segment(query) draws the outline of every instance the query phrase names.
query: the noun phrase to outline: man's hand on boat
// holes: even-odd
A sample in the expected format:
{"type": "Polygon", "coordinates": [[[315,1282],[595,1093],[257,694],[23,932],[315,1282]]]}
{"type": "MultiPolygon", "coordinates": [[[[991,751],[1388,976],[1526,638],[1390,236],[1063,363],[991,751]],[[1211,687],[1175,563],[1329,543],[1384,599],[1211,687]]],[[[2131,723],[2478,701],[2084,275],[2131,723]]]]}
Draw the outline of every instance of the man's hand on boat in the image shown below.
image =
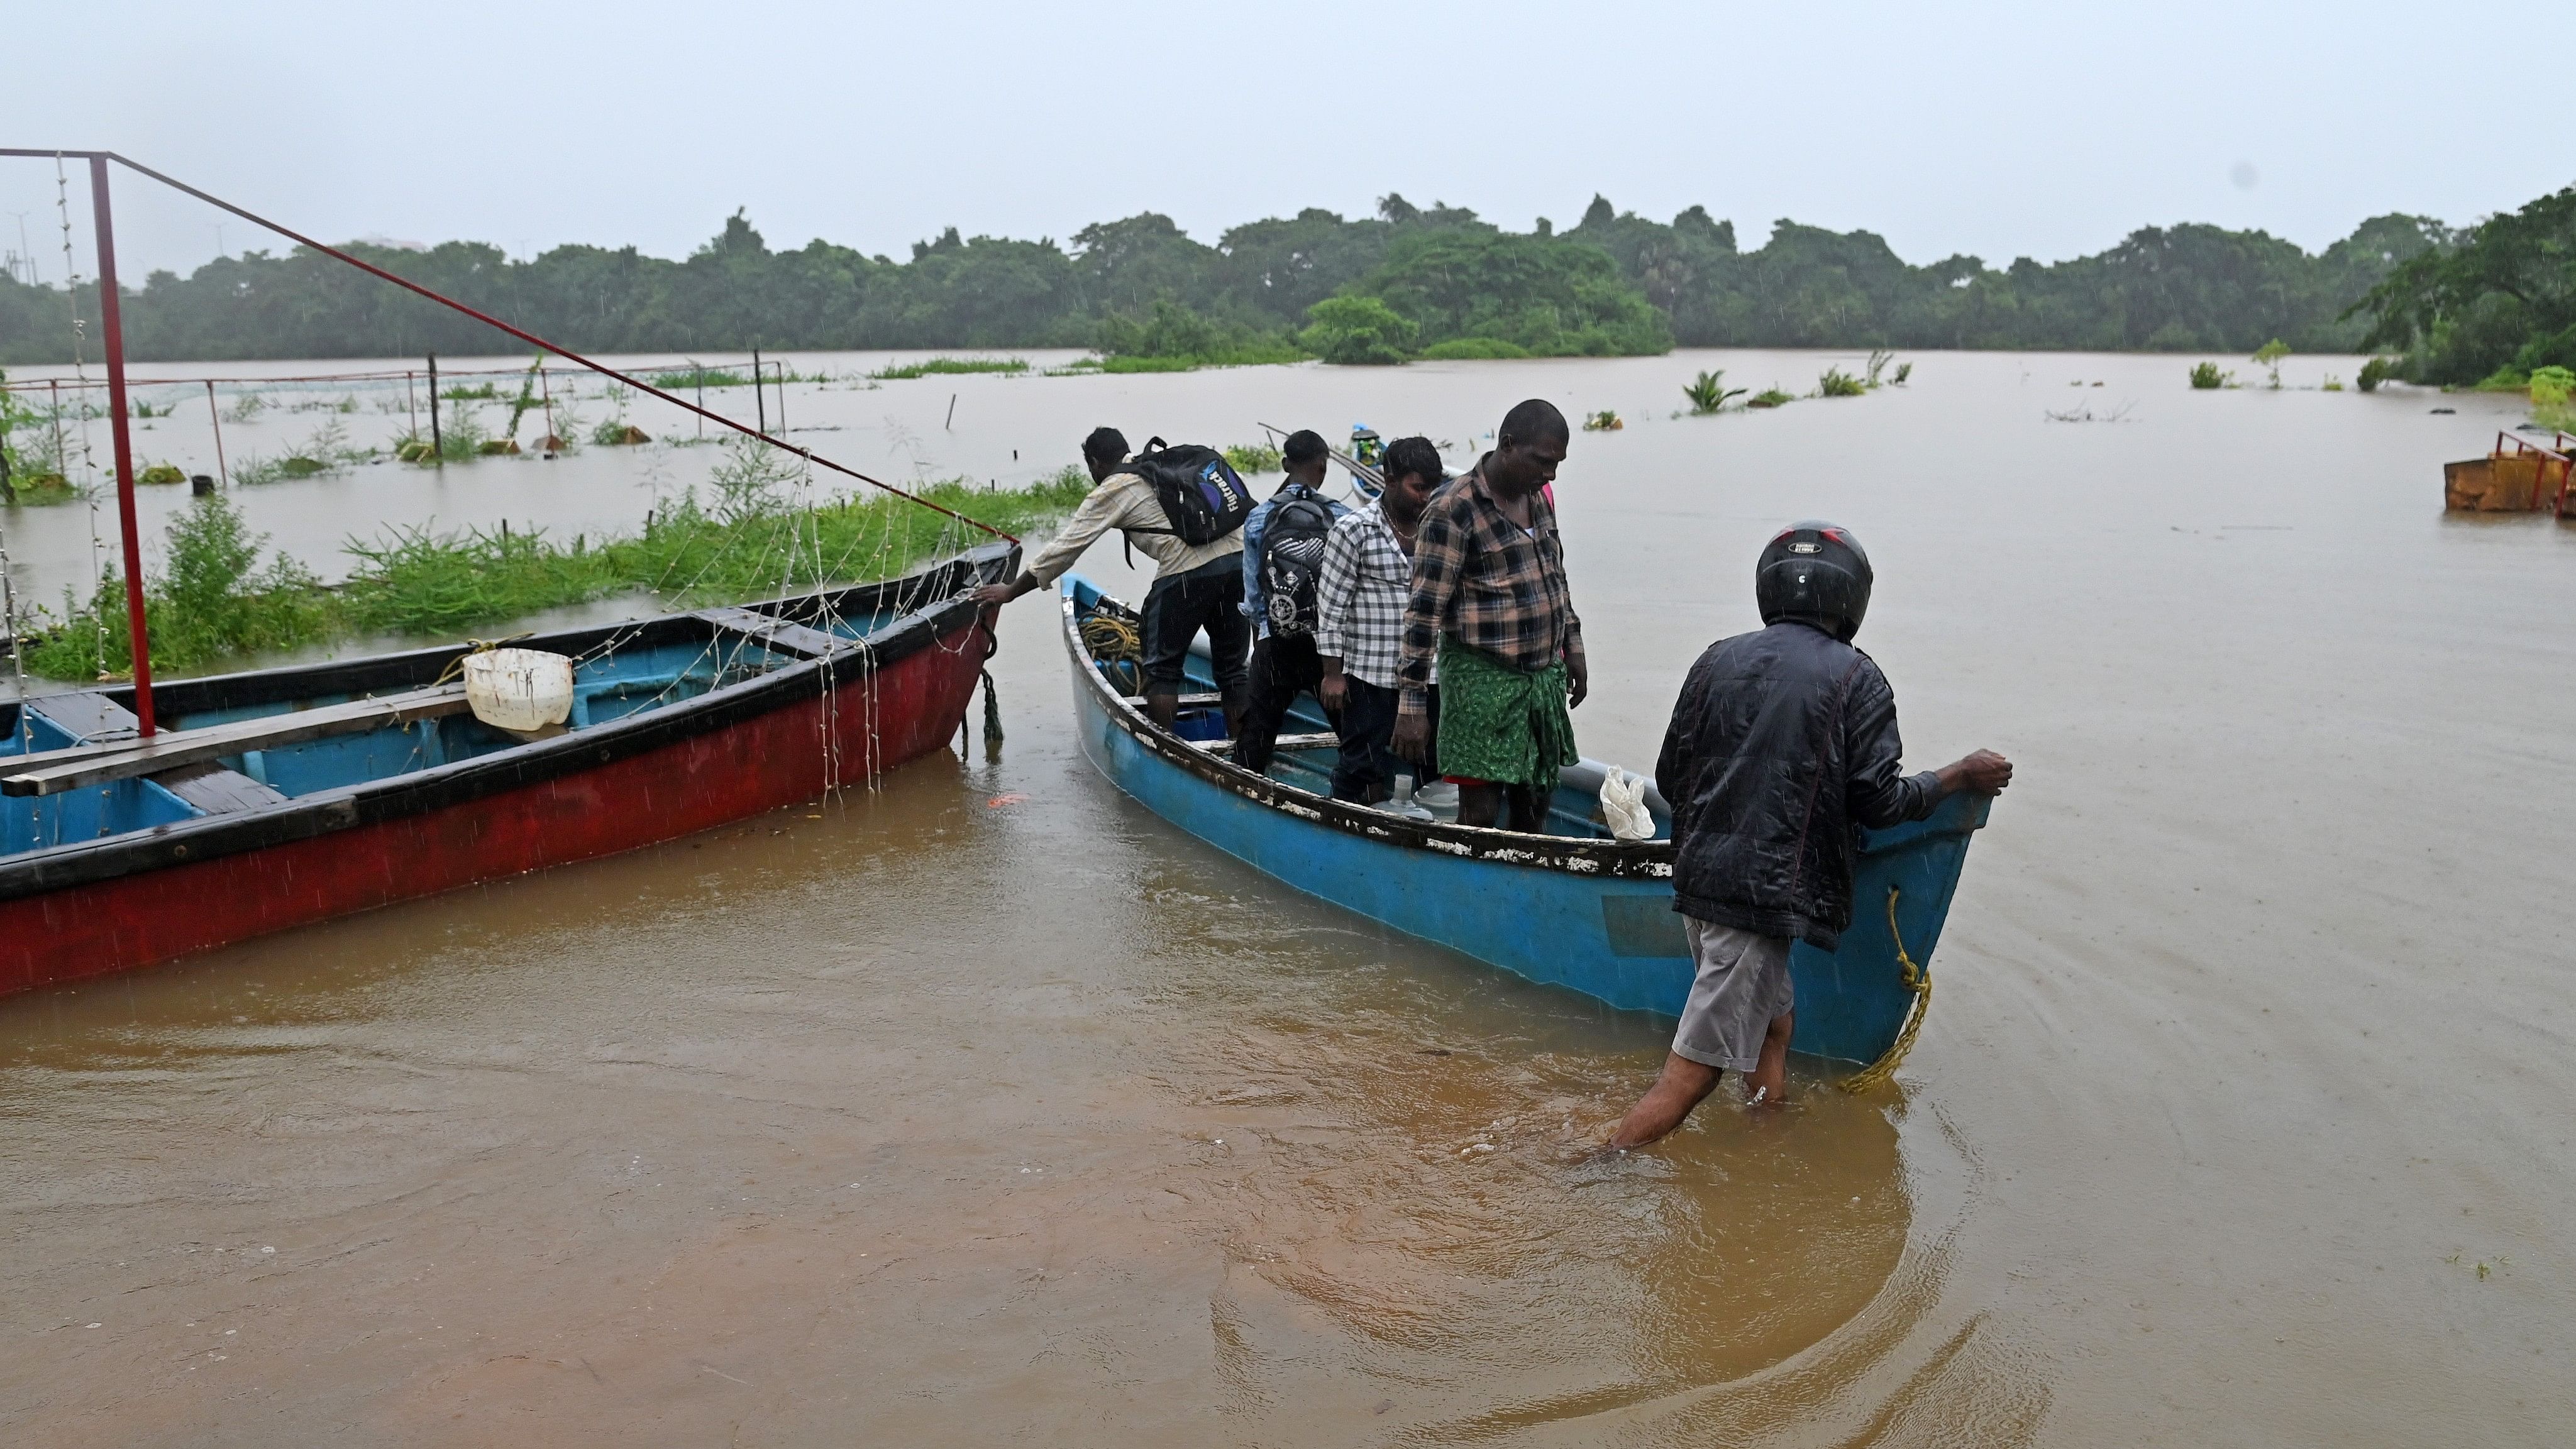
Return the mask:
{"type": "Polygon", "coordinates": [[[1945,795],[1965,790],[1990,797],[2000,794],[2011,782],[2013,766],[2007,758],[1993,751],[1981,749],[1936,771],[1936,776],[1945,795]]]}
{"type": "Polygon", "coordinates": [[[982,585],[971,591],[970,597],[980,605],[1001,606],[1038,589],[1041,585],[1033,575],[1024,572],[1012,582],[982,585]]]}

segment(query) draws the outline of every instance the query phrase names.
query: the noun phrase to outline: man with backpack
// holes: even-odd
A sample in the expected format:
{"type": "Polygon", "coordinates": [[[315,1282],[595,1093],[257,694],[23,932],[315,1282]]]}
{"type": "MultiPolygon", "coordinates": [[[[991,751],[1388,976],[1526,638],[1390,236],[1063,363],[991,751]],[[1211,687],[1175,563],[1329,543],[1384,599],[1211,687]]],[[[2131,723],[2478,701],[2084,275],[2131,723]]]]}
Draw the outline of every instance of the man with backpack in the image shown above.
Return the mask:
{"type": "Polygon", "coordinates": [[[1698,969],[1667,1059],[1654,1086],[1625,1116],[1607,1145],[1622,1150],[1650,1144],[1677,1128],[1729,1069],[1744,1074],[1751,1104],[1777,1106],[1786,1090],[1785,1059],[1795,1022],[1789,955],[1796,939],[1830,952],[1852,919],[1854,858],[1859,832],[1926,817],[1951,792],[1996,795],[2010,784],[2013,766],[2001,755],[1982,749],[1941,768],[1905,775],[1892,688],[1873,660],[1850,643],[1865,615],[1874,578],[1867,555],[1847,529],[1809,520],[1775,534],[1757,561],[1756,599],[1765,628],[1709,645],[1687,675],[1656,767],[1658,785],[1673,807],[1674,901],[1698,969]]]}
{"type": "Polygon", "coordinates": [[[1249,621],[1242,612],[1241,527],[1254,502],[1222,456],[1205,447],[1153,448],[1131,462],[1123,434],[1103,426],[1086,437],[1082,454],[1096,486],[1014,582],[982,586],[972,594],[979,603],[998,606],[1052,584],[1102,535],[1114,528],[1157,563],[1157,575],[1141,607],[1145,711],[1155,723],[1169,730],[1176,722],[1189,643],[1204,630],[1230,731],[1239,731],[1246,701],[1249,621]]]}
{"type": "Polygon", "coordinates": [[[1348,507],[1321,494],[1330,452],[1322,437],[1311,430],[1301,430],[1286,437],[1281,453],[1288,477],[1277,492],[1254,509],[1242,528],[1243,609],[1254,629],[1248,710],[1236,731],[1235,762],[1257,773],[1266,773],[1281,724],[1300,693],[1318,690],[1323,677],[1316,646],[1317,584],[1326,537],[1348,507]]]}

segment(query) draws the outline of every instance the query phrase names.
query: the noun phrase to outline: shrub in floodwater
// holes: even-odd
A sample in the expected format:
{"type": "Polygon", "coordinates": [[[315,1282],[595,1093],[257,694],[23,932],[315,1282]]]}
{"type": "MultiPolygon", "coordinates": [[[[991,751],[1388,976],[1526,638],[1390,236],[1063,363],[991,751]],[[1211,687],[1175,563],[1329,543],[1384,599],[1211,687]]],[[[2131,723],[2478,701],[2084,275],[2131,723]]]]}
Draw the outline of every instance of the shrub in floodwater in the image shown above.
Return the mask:
{"type": "Polygon", "coordinates": [[[1417,325],[1374,296],[1343,295],[1324,298],[1306,309],[1308,324],[1298,336],[1299,344],[1328,363],[1338,365],[1396,365],[1406,361],[1418,333],[1417,325]]]}
{"type": "Polygon", "coordinates": [[[1860,378],[1842,371],[1837,367],[1830,367],[1820,376],[1816,395],[1825,398],[1854,397],[1864,395],[1868,385],[1860,378]]]}
{"type": "Polygon", "coordinates": [[[265,397],[258,392],[247,392],[237,397],[232,406],[224,411],[225,420],[240,424],[246,424],[255,420],[269,405],[265,397]]]}
{"type": "Polygon", "coordinates": [[[1278,448],[1262,444],[1229,446],[1222,450],[1228,462],[1239,475],[1251,475],[1282,471],[1284,466],[1284,457],[1278,448]]]}
{"type": "Polygon", "coordinates": [[[1873,349],[1869,355],[1866,366],[1865,383],[1866,388],[1875,389],[1881,386],[1882,373],[1893,359],[1893,353],[1883,349],[1873,349]]]}
{"type": "MultiPolygon", "coordinates": [[[[2232,384],[2233,376],[2232,372],[2223,372],[2214,362],[2204,361],[2193,366],[2190,375],[2190,386],[2195,390],[2216,390],[2226,388],[2232,384]]],[[[2365,381],[2364,386],[2365,391],[2375,385],[2375,381],[2365,381]]],[[[2367,380],[2370,374],[2366,368],[2364,375],[2367,380]]]]}
{"type": "Polygon", "coordinates": [[[976,374],[1015,374],[1028,372],[1030,364],[1023,358],[976,358],[939,357],[920,362],[892,365],[867,375],[876,380],[909,380],[930,376],[976,374]]]}
{"type": "MultiPolygon", "coordinates": [[[[218,494],[196,498],[166,527],[167,565],[146,580],[146,623],[154,641],[154,665],[185,670],[238,654],[292,647],[310,640],[325,626],[332,602],[309,571],[281,553],[259,567],[268,536],[251,534],[228,498],[218,494]]],[[[32,630],[26,661],[31,671],[54,678],[87,679],[99,674],[103,655],[108,673],[130,674],[131,655],[123,582],[111,574],[101,579],[86,605],[66,590],[64,623],[42,616],[32,630]]]]}
{"type": "Polygon", "coordinates": [[[164,463],[150,466],[140,471],[136,476],[136,484],[155,486],[182,484],[188,481],[186,473],[175,465],[164,463]]]}
{"type": "Polygon", "coordinates": [[[1624,421],[1613,411],[1607,409],[1587,414],[1581,426],[1586,431],[1605,431],[1620,430],[1624,428],[1624,421]]]}
{"type": "Polygon", "coordinates": [[[2402,364],[2399,359],[2375,356],[2365,362],[2356,379],[2356,385],[2361,392],[2374,393],[2382,383],[2389,380],[2402,380],[2402,364]]]}
{"type": "Polygon", "coordinates": [[[1773,409],[1795,400],[1795,396],[1784,391],[1774,385],[1748,399],[1745,406],[1754,409],[1773,409]]]}
{"type": "Polygon", "coordinates": [[[501,396],[494,384],[487,382],[469,387],[459,385],[441,393],[440,397],[450,401],[470,402],[475,401],[497,401],[501,396]]]}
{"type": "Polygon", "coordinates": [[[1890,385],[1900,387],[1905,386],[1909,383],[1912,366],[1911,362],[1899,363],[1890,381],[1890,385]]]}
{"type": "Polygon", "coordinates": [[[2268,368],[2269,372],[2268,386],[2273,390],[2280,390],[2279,362],[2291,354],[2291,348],[2276,336],[2254,352],[2251,360],[2268,368]]]}
{"type": "Polygon", "coordinates": [[[1521,360],[1533,356],[1529,349],[1507,340],[1487,337],[1463,337],[1442,341],[1423,349],[1419,355],[1423,360],[1521,360]]]}
{"type": "Polygon", "coordinates": [[[703,387],[725,388],[750,385],[749,375],[725,369],[694,367],[687,371],[671,371],[658,374],[652,378],[653,385],[667,391],[680,391],[703,387]]]}
{"type": "Polygon", "coordinates": [[[1691,383],[1682,388],[1694,415],[1712,415],[1721,411],[1730,400],[1748,393],[1744,388],[1728,389],[1723,386],[1724,370],[1700,371],[1691,383]]]}
{"type": "Polygon", "coordinates": [[[2576,372],[2564,366],[2550,365],[2534,369],[2528,377],[2528,398],[2535,408],[2554,409],[2566,406],[2576,389],[2576,372]]]}

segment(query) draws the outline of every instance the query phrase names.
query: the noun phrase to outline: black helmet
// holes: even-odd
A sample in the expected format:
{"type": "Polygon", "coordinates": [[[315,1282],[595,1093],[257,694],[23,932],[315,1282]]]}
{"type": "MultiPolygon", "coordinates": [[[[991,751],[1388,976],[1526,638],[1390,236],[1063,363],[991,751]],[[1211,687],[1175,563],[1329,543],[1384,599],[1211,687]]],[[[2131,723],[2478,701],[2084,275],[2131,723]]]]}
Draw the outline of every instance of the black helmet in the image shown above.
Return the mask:
{"type": "Polygon", "coordinates": [[[1766,626],[1787,618],[1817,619],[1846,641],[1854,637],[1867,609],[1874,577],[1866,552],[1849,530],[1820,520],[1805,520],[1784,527],[1766,546],[1757,562],[1757,605],[1766,626]]]}

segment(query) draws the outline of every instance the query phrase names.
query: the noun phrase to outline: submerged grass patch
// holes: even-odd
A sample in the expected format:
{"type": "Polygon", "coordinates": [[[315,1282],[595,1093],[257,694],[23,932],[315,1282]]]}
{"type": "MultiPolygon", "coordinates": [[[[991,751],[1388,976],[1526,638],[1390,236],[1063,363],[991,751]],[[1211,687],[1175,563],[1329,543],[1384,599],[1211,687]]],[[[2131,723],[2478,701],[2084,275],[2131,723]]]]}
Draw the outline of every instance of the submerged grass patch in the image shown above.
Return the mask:
{"type": "MultiPolygon", "coordinates": [[[[934,557],[984,541],[987,536],[897,497],[836,496],[806,506],[794,460],[757,445],[739,445],[714,472],[707,497],[693,489],[652,515],[640,532],[559,540],[540,530],[395,531],[344,545],[358,564],[344,585],[325,585],[298,561],[272,554],[221,494],[195,500],[168,528],[168,565],[147,580],[147,618],[156,673],[204,672],[253,653],[306,648],[385,633],[438,638],[555,608],[629,594],[649,595],[663,609],[739,602],[836,584],[892,577],[934,557]]],[[[28,668],[56,679],[130,675],[131,655],[121,581],[110,578],[85,600],[67,593],[61,617],[43,616],[29,629],[28,668]]],[[[1071,468],[1025,489],[987,491],[958,479],[915,490],[933,501],[1007,532],[1022,534],[1072,510],[1091,485],[1081,470],[1071,468]]]]}
{"type": "Polygon", "coordinates": [[[1023,358],[979,358],[939,357],[920,362],[891,366],[868,375],[875,380],[907,380],[940,375],[986,374],[1018,374],[1030,371],[1030,364],[1023,358]]]}

